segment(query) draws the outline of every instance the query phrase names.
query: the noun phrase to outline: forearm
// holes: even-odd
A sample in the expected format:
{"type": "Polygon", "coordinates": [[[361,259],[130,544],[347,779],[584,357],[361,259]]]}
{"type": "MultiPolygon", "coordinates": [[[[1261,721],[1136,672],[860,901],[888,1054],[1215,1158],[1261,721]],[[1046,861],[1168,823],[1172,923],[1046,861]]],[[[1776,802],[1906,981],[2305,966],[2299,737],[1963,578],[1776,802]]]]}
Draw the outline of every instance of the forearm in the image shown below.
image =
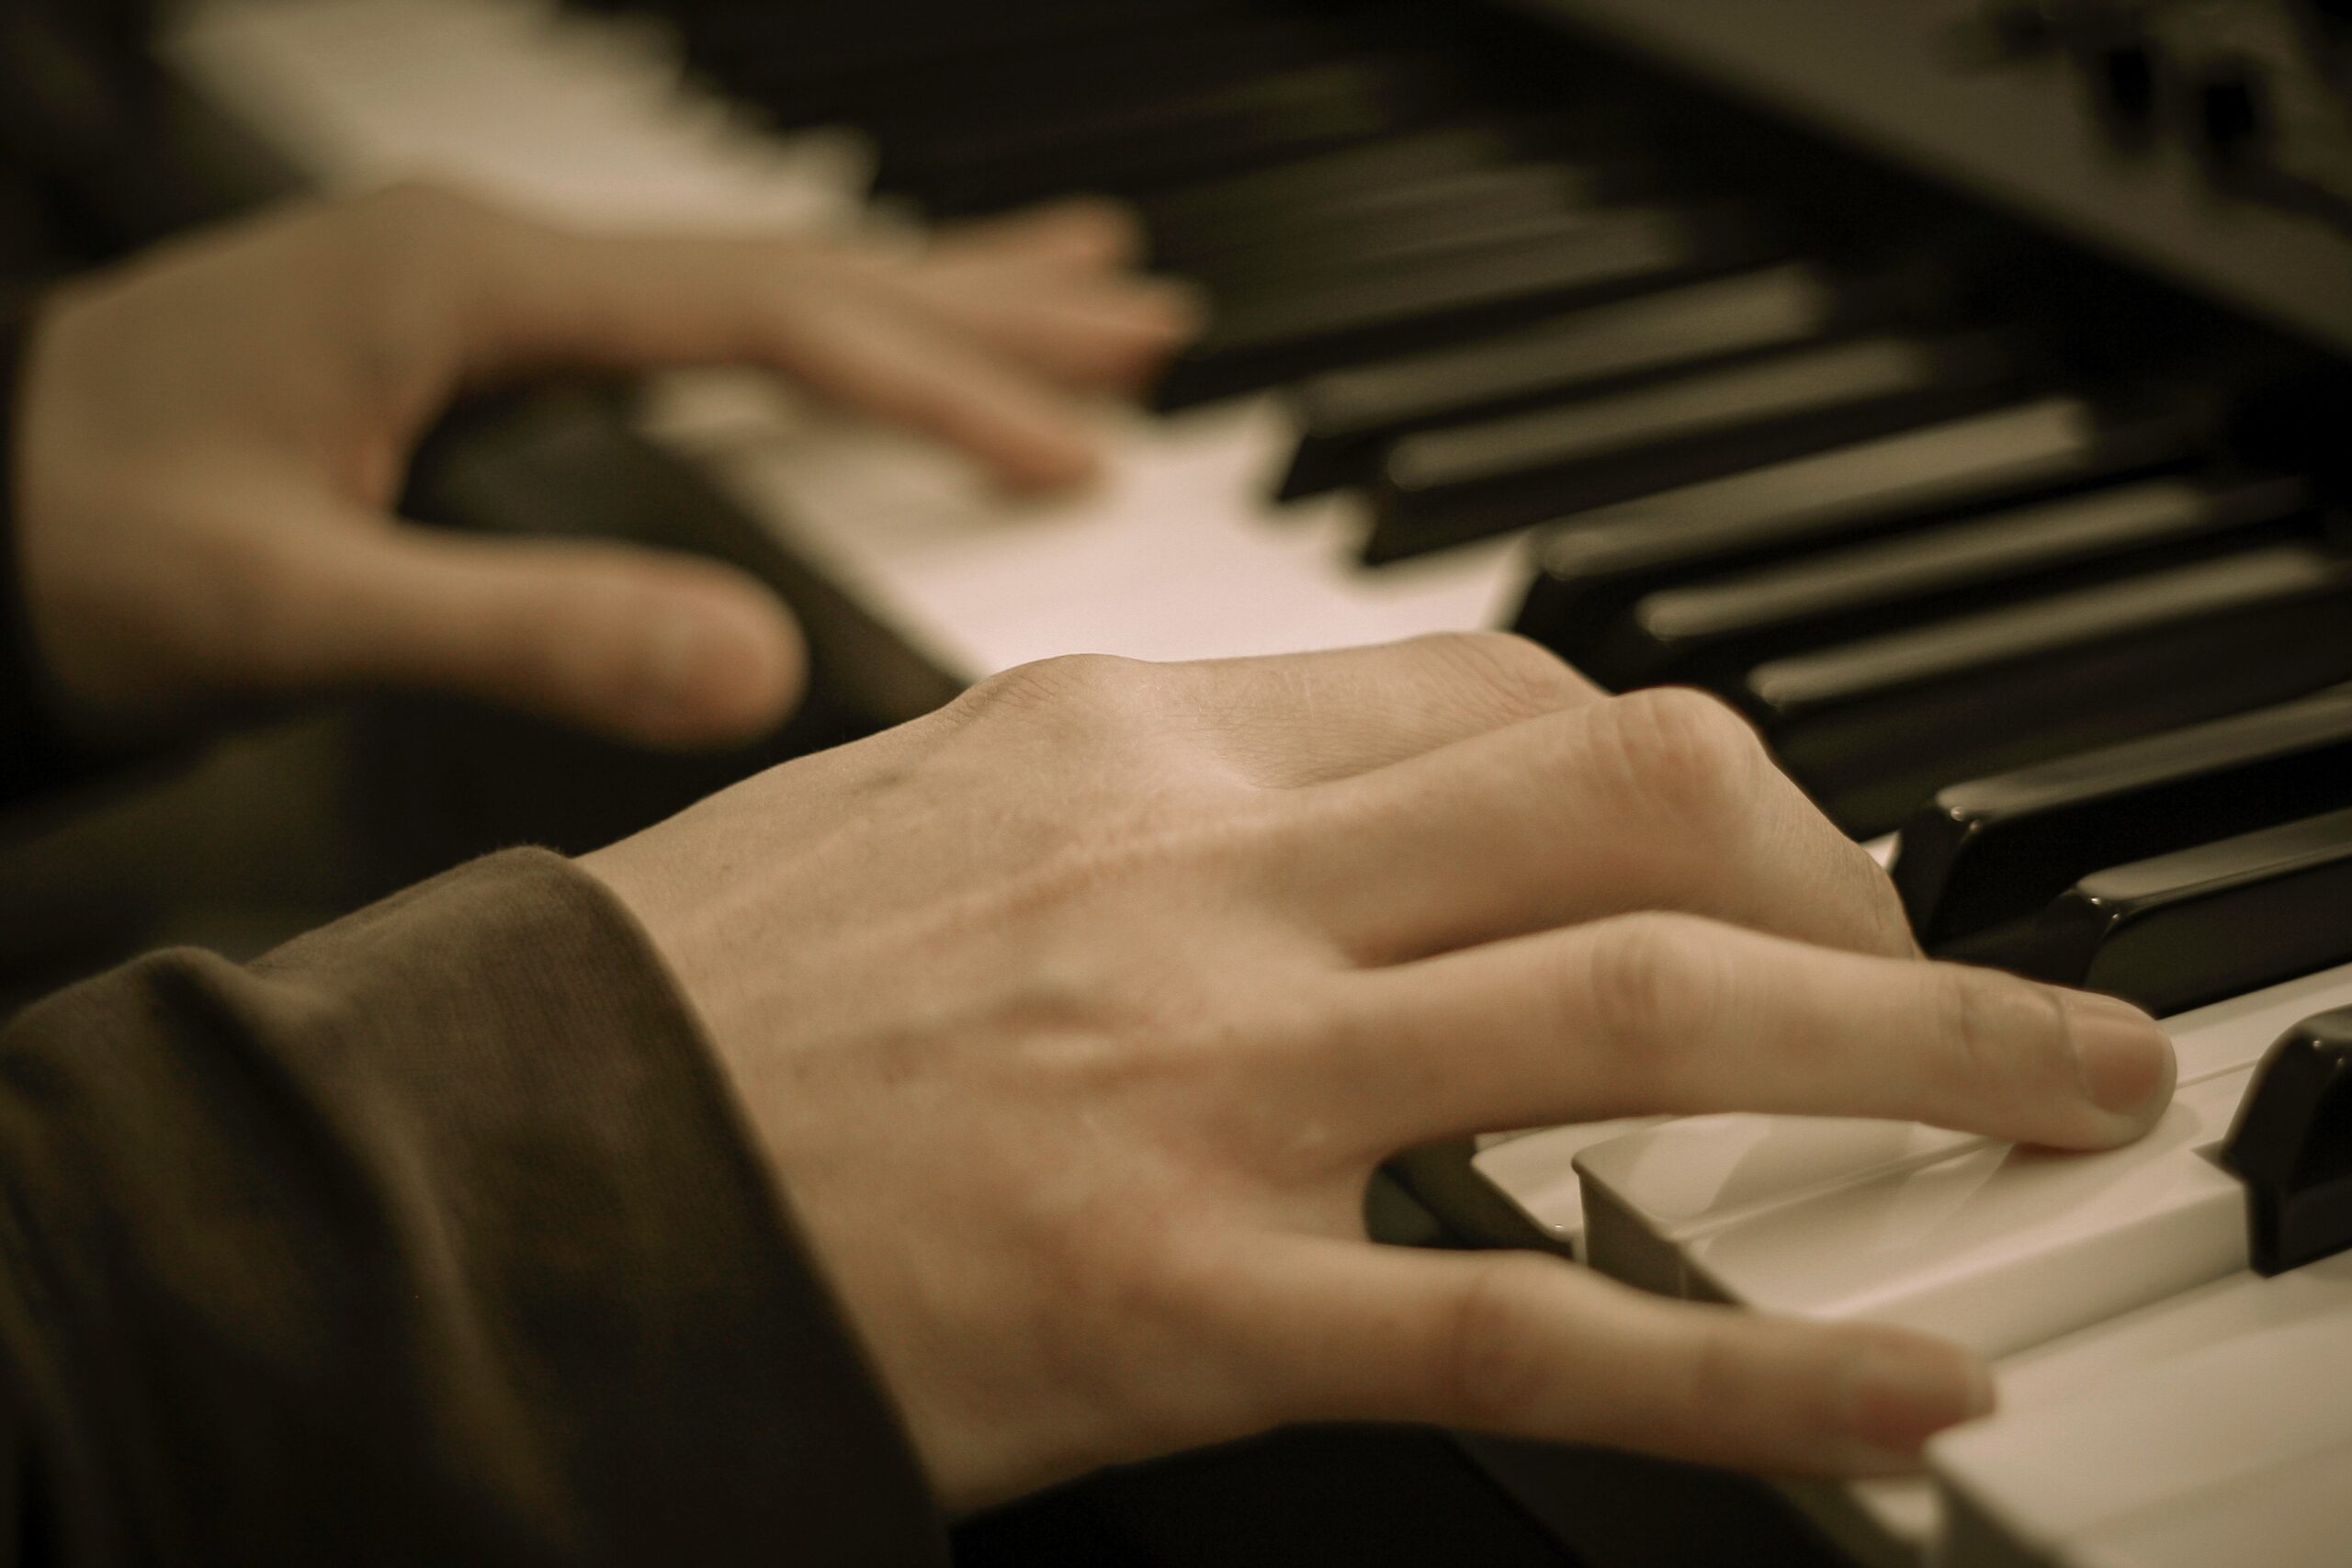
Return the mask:
{"type": "Polygon", "coordinates": [[[935,1524],[905,1445],[823,1292],[792,1245],[788,1218],[657,958],[600,888],[557,857],[525,852],[446,876],[242,969],[205,954],[162,954],[54,999],[19,1021],[0,1049],[0,1177],[7,1181],[6,1393],[23,1514],[51,1519],[61,1562],[141,1556],[263,1563],[347,1559],[361,1542],[390,1560],[455,1562],[922,1562],[937,1554],[935,1524]]]}

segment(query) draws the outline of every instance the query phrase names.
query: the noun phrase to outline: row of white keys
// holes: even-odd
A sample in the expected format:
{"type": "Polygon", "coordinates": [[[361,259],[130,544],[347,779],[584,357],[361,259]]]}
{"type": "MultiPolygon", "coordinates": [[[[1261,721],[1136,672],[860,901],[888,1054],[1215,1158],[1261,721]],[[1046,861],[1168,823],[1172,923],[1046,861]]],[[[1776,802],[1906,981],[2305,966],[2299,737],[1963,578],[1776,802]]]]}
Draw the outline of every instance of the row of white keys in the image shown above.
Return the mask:
{"type": "Polygon", "coordinates": [[[1595,1264],[1673,1292],[1826,1317],[1866,1317],[1944,1333],[1990,1356],[2025,1348],[2245,1266],[2241,1187],[2200,1152],[2222,1137],[2253,1067],[2274,1041],[2303,1019],[2352,1001],[2352,966],[2286,983],[2168,1020],[2181,1070],[2174,1107],[2144,1140],[2105,1155],[2060,1155],[1905,1123],[1753,1116],[1695,1117],[1590,1149],[1580,1158],[1595,1264]]]}
{"type": "Polygon", "coordinates": [[[1995,1371],[2002,1404],[1996,1416],[1937,1438],[1930,1450],[1947,1520],[1936,1568],[2193,1568],[2233,1562],[2271,1568],[2334,1568],[2352,1559],[2352,1254],[2267,1279],[2245,1272],[2002,1362],[1995,1371]]]}
{"type": "MultiPolygon", "coordinates": [[[[907,437],[798,407],[768,379],[720,371],[666,378],[649,403],[648,431],[698,461],[753,515],[949,675],[969,681],[1035,659],[1080,650],[1166,660],[1291,651],[1498,625],[1508,619],[1529,578],[1521,546],[1507,539],[1367,572],[1354,559],[1367,524],[1360,502],[1343,494],[1276,509],[1266,500],[1295,442],[1295,425],[1275,399],[1242,400],[1167,420],[1102,410],[1108,459],[1102,485],[1067,502],[1010,504],[961,462],[907,437]]],[[[362,189],[416,173],[441,174],[528,207],[593,222],[840,229],[856,219],[862,169],[854,147],[831,132],[779,140],[695,96],[650,29],[594,21],[526,0],[201,0],[175,36],[177,65],[326,189],[362,189]]]]}
{"type": "MultiPolygon", "coordinates": [[[[2302,1020],[2352,1002],[2352,965],[2283,984],[2167,1020],[2182,1069],[2174,1109],[2146,1140],[2103,1155],[2054,1155],[1907,1123],[1752,1116],[1689,1117],[1589,1148],[1581,1156],[1589,1257],[1603,1270],[1659,1292],[1813,1315],[1905,1323],[2023,1363],[2035,1346],[2085,1330],[2245,1271],[2245,1191],[2206,1155],[2224,1134],[2252,1069],[2273,1043],[2302,1020]]],[[[1926,1551],[1939,1533],[1938,1500],[1925,1481],[1904,1480],[1799,1493],[1839,1530],[1872,1538],[1896,1554],[1926,1551]]],[[[2051,1387],[2047,1380],[2003,1389],[2005,1405],[2031,1404],[2051,1387]]]]}

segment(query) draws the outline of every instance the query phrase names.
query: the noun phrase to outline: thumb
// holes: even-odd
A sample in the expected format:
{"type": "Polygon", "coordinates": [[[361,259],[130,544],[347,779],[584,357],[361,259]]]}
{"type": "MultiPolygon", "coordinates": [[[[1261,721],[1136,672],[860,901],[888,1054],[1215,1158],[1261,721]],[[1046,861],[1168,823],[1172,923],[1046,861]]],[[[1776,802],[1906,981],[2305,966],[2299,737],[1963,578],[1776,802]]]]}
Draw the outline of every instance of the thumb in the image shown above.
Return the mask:
{"type": "Polygon", "coordinates": [[[408,686],[455,693],[541,714],[639,743],[681,748],[742,741],[763,733],[784,718],[805,688],[808,658],[800,632],[786,608],[750,575],[715,561],[600,542],[487,539],[406,526],[345,533],[312,564],[330,579],[316,602],[328,610],[309,631],[303,678],[319,682],[408,686]]]}

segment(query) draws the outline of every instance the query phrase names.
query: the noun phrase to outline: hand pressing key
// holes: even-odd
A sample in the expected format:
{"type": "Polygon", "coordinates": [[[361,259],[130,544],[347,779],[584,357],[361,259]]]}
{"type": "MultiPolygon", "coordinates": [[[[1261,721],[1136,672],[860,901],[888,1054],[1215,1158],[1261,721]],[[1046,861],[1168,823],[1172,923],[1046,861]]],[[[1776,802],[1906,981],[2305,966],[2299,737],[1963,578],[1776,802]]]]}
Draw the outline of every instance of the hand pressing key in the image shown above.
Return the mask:
{"type": "Polygon", "coordinates": [[[1465,637],[1305,657],[1169,667],[1078,658],[1013,671],[922,722],[759,777],[584,862],[639,915],[702,1018],[819,1258],[898,1404],[941,1499],[971,1508],[1102,1465],[1315,1418],[1436,1422],[1783,1472],[1866,1474],[1912,1468],[1926,1437],[1988,1407],[1986,1374],[1962,1350],[1888,1327],[1802,1324],[1644,1296],[1540,1256],[1425,1254],[1368,1245],[1360,1203],[1374,1164],[1416,1142],[1484,1130],[1653,1112],[1751,1111],[1908,1118],[2058,1146],[2105,1147],[2143,1133],[2168,1098],[2174,1067],[2165,1036],[2128,1006],[1919,958],[1879,868],[1814,811],[1729,710],[1690,692],[1604,698],[1550,656],[1508,637],[1465,637]]]}
{"type": "Polygon", "coordinates": [[[918,255],[801,240],[570,231],[427,186],[288,210],[183,242],[58,291],[36,314],[24,373],[17,458],[17,544],[31,628],[66,721],[86,739],[113,742],[186,722],[209,707],[348,686],[401,685],[462,692],[658,745],[744,739],[783,717],[804,677],[798,636],[785,607],[751,578],[704,559],[578,541],[496,541],[403,526],[390,513],[415,439],[460,390],[538,371],[729,363],[770,367],[835,400],[962,448],[1011,489],[1055,489],[1085,479],[1096,456],[1074,394],[1132,387],[1191,331],[1198,309],[1187,294],[1132,272],[1137,235],[1117,209],[1076,203],[944,235],[918,255]]]}

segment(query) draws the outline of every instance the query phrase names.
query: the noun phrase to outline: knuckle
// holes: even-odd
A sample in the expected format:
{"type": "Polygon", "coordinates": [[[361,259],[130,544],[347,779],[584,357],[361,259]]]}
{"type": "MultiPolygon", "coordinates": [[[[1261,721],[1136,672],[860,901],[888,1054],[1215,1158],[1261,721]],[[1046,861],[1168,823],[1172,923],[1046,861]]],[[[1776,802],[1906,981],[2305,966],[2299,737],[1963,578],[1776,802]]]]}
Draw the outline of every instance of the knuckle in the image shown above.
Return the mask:
{"type": "Polygon", "coordinates": [[[1417,645],[1448,675],[1503,715],[1528,716],[1551,711],[1589,690],[1584,680],[1552,652],[1526,637],[1505,632],[1449,632],[1417,638],[1417,645]]]}
{"type": "Polygon", "coordinates": [[[1623,785],[1633,797],[1682,826],[1713,837],[1745,817],[1765,756],[1754,729],[1728,705],[1704,693],[1684,688],[1665,688],[1632,694],[1607,704],[1600,714],[1603,743],[1612,756],[1623,785]]]}
{"type": "Polygon", "coordinates": [[[1097,720],[1118,719],[1151,706],[1156,700],[1159,666],[1110,655],[1079,654],[1061,656],[1022,665],[990,677],[970,689],[954,705],[964,719],[1050,716],[1097,720]]]}
{"type": "Polygon", "coordinates": [[[1854,845],[1849,857],[1860,889],[1860,898],[1874,941],[1871,950],[1894,956],[1917,959],[1922,953],[1903,899],[1889,872],[1859,845],[1854,845]]]}
{"type": "Polygon", "coordinates": [[[1499,1430],[1523,1429],[1544,1401],[1552,1370],[1546,1331],[1550,1315],[1541,1305],[1554,1269],[1562,1266],[1529,1253],[1498,1255],[1476,1264],[1476,1272],[1454,1299],[1442,1331],[1440,1401],[1465,1425],[1499,1430]]]}
{"type": "Polygon", "coordinates": [[[1721,982],[1702,921],[1671,915],[1646,913],[1613,919],[1596,928],[1582,974],[1589,1017],[1600,1038],[1592,1043],[1623,1056],[1623,1068],[1649,1067],[1643,1079],[1653,1078],[1665,1057],[1700,1032],[1715,1011],[1721,982]]]}
{"type": "Polygon", "coordinates": [[[1948,1086],[1953,1093],[1973,1100],[2006,1104],[2038,1101],[2052,1089],[2071,1082],[2072,1066],[2068,1037],[2057,1000],[2041,987],[1992,972],[1952,965],[1932,967],[1938,1036],[1947,1043],[1953,1081],[1948,1086]]]}

